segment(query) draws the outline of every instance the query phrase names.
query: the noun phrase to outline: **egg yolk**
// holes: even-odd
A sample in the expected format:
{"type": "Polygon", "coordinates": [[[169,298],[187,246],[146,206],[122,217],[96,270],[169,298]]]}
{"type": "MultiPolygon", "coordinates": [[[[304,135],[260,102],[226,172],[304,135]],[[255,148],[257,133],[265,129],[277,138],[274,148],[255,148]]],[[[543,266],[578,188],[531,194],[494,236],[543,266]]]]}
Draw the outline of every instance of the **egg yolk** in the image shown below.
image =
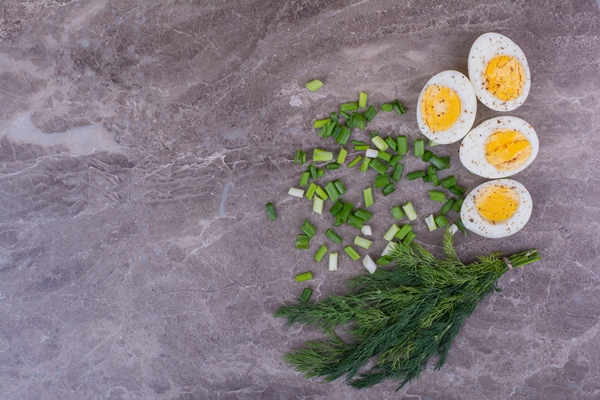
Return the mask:
{"type": "Polygon", "coordinates": [[[504,171],[508,171],[513,170],[523,165],[532,153],[532,148],[530,142],[521,132],[513,130],[502,130],[494,133],[488,137],[485,143],[485,157],[489,163],[499,170],[504,171]]]}
{"type": "Polygon", "coordinates": [[[520,62],[514,56],[501,55],[503,56],[497,56],[491,59],[486,68],[484,74],[486,85],[486,89],[503,101],[513,100],[519,97],[522,93],[525,81],[525,76],[524,69],[520,62]]]}
{"type": "Polygon", "coordinates": [[[437,132],[446,130],[455,124],[459,117],[461,112],[461,103],[458,94],[451,88],[444,86],[433,84],[426,89],[423,96],[422,107],[422,111],[425,122],[432,132],[437,132]]]}
{"type": "Polygon", "coordinates": [[[503,221],[514,215],[518,208],[520,199],[518,192],[514,189],[509,187],[498,185],[490,185],[479,190],[474,199],[475,206],[480,215],[489,220],[495,222],[503,221]]]}

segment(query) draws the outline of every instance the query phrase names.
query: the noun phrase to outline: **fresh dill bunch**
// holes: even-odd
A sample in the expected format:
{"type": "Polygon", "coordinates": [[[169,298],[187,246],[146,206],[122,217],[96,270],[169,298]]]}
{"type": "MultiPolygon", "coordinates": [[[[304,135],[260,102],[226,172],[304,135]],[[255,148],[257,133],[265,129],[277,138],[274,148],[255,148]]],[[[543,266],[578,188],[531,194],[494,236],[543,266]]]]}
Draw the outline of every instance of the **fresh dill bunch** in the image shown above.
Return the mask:
{"type": "Polygon", "coordinates": [[[348,383],[357,388],[367,388],[388,379],[399,381],[398,389],[419,376],[431,357],[437,357],[436,369],[443,367],[452,342],[463,323],[472,313],[483,298],[496,288],[497,280],[510,269],[518,268],[541,259],[537,249],[523,251],[504,258],[498,253],[480,257],[474,262],[466,265],[461,262],[454,250],[451,231],[446,230],[443,236],[444,259],[436,259],[429,251],[418,245],[395,244],[390,254],[394,264],[388,268],[380,268],[374,273],[353,277],[348,283],[353,293],[340,296],[330,295],[323,300],[314,303],[304,302],[282,306],[275,312],[275,317],[286,317],[289,324],[311,324],[322,329],[326,335],[326,339],[306,342],[304,346],[284,356],[285,361],[308,378],[321,377],[328,382],[345,376],[348,383]],[[335,333],[336,328],[347,330],[349,340],[344,341],[335,333]],[[376,364],[365,372],[364,367],[373,358],[376,364]]]}

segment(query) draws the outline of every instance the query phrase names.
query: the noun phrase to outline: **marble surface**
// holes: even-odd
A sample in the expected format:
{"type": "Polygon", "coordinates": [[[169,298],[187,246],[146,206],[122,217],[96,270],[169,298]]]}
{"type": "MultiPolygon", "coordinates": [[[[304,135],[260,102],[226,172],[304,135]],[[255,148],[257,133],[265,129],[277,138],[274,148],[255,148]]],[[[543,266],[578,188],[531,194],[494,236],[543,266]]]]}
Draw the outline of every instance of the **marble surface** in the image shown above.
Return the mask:
{"type": "MultiPolygon", "coordinates": [[[[0,399],[421,399],[599,399],[600,284],[600,167],[600,8],[596,1],[513,2],[357,1],[31,1],[3,0],[0,7],[0,399]],[[457,252],[467,261],[496,249],[506,253],[537,246],[544,260],[500,278],[501,291],[485,299],[462,327],[443,370],[424,369],[421,379],[396,392],[392,381],[360,393],[339,381],[306,380],[286,366],[281,356],[309,338],[320,337],[311,327],[289,326],[271,316],[278,306],[297,297],[303,287],[292,280],[296,273],[313,270],[315,297],[344,292],[344,280],[364,270],[340,253],[340,270],[333,274],[312,260],[313,251],[294,250],[294,239],[304,218],[312,217],[322,236],[331,221],[313,216],[309,203],[286,195],[304,168],[291,162],[297,148],[336,147],[317,138],[311,122],[364,90],[375,105],[397,98],[409,108],[406,116],[378,115],[373,125],[386,133],[418,137],[414,107],[422,86],[433,74],[450,68],[466,73],[469,45],[488,30],[505,34],[518,43],[527,55],[533,77],[530,97],[513,114],[529,121],[538,132],[541,148],[536,162],[515,177],[529,189],[535,203],[531,220],[520,233],[505,239],[487,239],[471,234],[456,238],[457,252]],[[311,94],[302,85],[316,77],[326,86],[311,94]],[[271,200],[280,216],[271,224],[263,208],[271,200]]],[[[390,223],[389,206],[411,199],[423,217],[438,207],[425,199],[427,186],[406,181],[387,199],[376,194],[374,237],[381,238],[390,223]]],[[[329,175],[339,177],[351,188],[346,198],[360,204],[362,188],[374,180],[373,171],[365,176],[344,168],[329,175]]],[[[440,154],[453,156],[452,171],[468,189],[483,181],[461,168],[455,144],[439,148],[440,154]]],[[[438,253],[441,231],[428,233],[421,216],[416,224],[419,242],[438,253]]],[[[500,114],[479,105],[476,123],[500,114]]],[[[377,238],[369,254],[377,255],[386,244],[377,238]]],[[[353,227],[339,231],[350,238],[353,227]]],[[[420,165],[408,159],[407,170],[420,165]]]]}

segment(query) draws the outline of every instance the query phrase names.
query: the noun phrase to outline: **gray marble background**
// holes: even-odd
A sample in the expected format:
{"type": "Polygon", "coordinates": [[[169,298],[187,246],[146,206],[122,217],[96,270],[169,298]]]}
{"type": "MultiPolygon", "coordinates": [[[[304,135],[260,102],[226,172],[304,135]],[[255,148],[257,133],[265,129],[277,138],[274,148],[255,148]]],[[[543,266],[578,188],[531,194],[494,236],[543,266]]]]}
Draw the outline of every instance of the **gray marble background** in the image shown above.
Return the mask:
{"type": "MultiPolygon", "coordinates": [[[[599,177],[600,119],[600,9],[596,1],[496,2],[382,1],[29,1],[4,0],[0,8],[0,399],[471,399],[600,399],[599,177]],[[459,333],[443,370],[425,369],[420,379],[396,393],[393,381],[359,393],[339,381],[331,383],[305,379],[284,365],[282,355],[319,333],[308,327],[288,327],[271,316],[278,306],[297,297],[304,286],[293,282],[295,273],[313,270],[315,297],[344,292],[344,280],[364,270],[340,252],[340,270],[332,274],[311,259],[316,246],[307,251],[294,250],[294,239],[305,216],[311,217],[319,229],[318,242],[330,220],[315,218],[308,202],[286,196],[304,168],[291,162],[296,148],[337,147],[316,137],[311,121],[365,91],[375,105],[397,98],[409,108],[405,116],[380,115],[373,125],[386,134],[418,135],[414,109],[421,88],[433,74],[450,68],[466,73],[469,45],[488,30],[506,34],[527,54],[533,79],[527,103],[512,113],[530,122],[538,132],[541,148],[536,162],[515,177],[529,189],[535,203],[531,220],[521,232],[506,239],[487,239],[471,234],[455,238],[458,251],[464,260],[495,250],[507,253],[531,247],[539,247],[543,261],[501,277],[501,291],[485,299],[459,333]],[[273,224],[266,218],[263,204],[274,201],[280,217],[273,224]],[[326,85],[311,94],[302,85],[318,76],[326,85]]],[[[429,186],[405,181],[391,197],[376,195],[374,237],[380,239],[391,222],[387,209],[411,199],[423,217],[438,208],[425,198],[429,186]]],[[[359,204],[362,188],[374,180],[374,170],[366,176],[345,168],[329,175],[339,177],[351,188],[346,198],[359,204]]],[[[483,181],[460,168],[456,144],[440,147],[440,154],[453,156],[452,171],[468,189],[483,181]]],[[[418,242],[439,253],[440,230],[428,233],[421,216],[417,224],[418,242]]],[[[499,114],[479,105],[476,123],[499,114]]],[[[377,239],[370,254],[377,255],[386,243],[377,239]]],[[[408,159],[407,170],[418,168],[419,162],[408,159]]],[[[353,227],[339,231],[350,238],[353,227]]]]}

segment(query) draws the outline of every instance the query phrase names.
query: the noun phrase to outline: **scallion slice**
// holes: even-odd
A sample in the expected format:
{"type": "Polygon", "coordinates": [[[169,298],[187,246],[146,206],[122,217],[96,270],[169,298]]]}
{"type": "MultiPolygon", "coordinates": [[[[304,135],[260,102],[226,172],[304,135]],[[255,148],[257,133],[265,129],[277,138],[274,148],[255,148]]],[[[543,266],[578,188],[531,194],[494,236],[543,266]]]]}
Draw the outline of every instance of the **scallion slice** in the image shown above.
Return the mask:
{"type": "Polygon", "coordinates": [[[441,184],[444,188],[449,189],[454,186],[456,186],[458,182],[457,182],[456,178],[452,175],[450,175],[450,176],[446,178],[441,180],[441,184]]]}
{"type": "Polygon", "coordinates": [[[378,113],[376,108],[372,105],[365,111],[364,115],[366,120],[370,122],[371,121],[376,117],[377,113],[378,113]]]}
{"type": "Polygon", "coordinates": [[[295,164],[298,162],[300,162],[300,164],[304,164],[306,161],[306,154],[303,150],[299,149],[296,152],[295,156],[294,161],[293,163],[295,164]]]}
{"type": "Polygon", "coordinates": [[[351,131],[345,126],[341,126],[340,134],[336,137],[336,141],[344,147],[347,143],[351,135],[351,131]]]}
{"type": "Polygon", "coordinates": [[[360,259],[360,255],[353,247],[349,245],[344,248],[344,250],[349,257],[354,261],[360,259]]]}
{"type": "Polygon", "coordinates": [[[325,172],[323,169],[316,169],[317,174],[317,178],[322,178],[320,177],[324,176],[325,172]]]}
{"type": "Polygon", "coordinates": [[[383,266],[387,265],[393,261],[388,257],[384,256],[380,257],[374,262],[378,265],[383,266]]]}
{"type": "Polygon", "coordinates": [[[328,270],[331,271],[335,271],[337,270],[338,260],[338,253],[336,252],[331,252],[329,255],[328,270]]]}
{"type": "Polygon", "coordinates": [[[311,272],[309,272],[311,271],[299,274],[298,273],[295,277],[295,280],[299,283],[313,279],[313,276],[311,272]]]}
{"type": "Polygon", "coordinates": [[[314,121],[313,127],[316,128],[320,128],[325,127],[329,122],[330,124],[331,120],[330,118],[326,118],[324,119],[319,119],[314,121]]]}
{"type": "Polygon", "coordinates": [[[342,209],[338,215],[336,215],[335,226],[340,226],[344,223],[347,222],[350,215],[354,207],[352,203],[345,203],[342,209]]]}
{"type": "Polygon", "coordinates": [[[408,174],[407,175],[407,179],[412,181],[413,180],[420,178],[421,178],[426,175],[425,171],[421,171],[415,171],[408,174]]]}
{"type": "Polygon", "coordinates": [[[421,158],[422,158],[422,161],[426,162],[430,161],[430,160],[434,155],[434,153],[429,150],[425,150],[421,158]]]}
{"type": "Polygon", "coordinates": [[[345,160],[348,153],[347,149],[341,148],[338,155],[337,160],[336,160],[338,164],[342,164],[346,161],[345,160]]]}
{"type": "Polygon", "coordinates": [[[365,145],[367,144],[363,141],[356,140],[352,140],[351,143],[354,145],[365,145]]]}
{"type": "Polygon", "coordinates": [[[391,154],[386,152],[387,151],[380,151],[382,150],[378,151],[377,158],[379,158],[387,162],[388,162],[391,160],[392,156],[391,154]]]}
{"type": "Polygon", "coordinates": [[[433,214],[432,214],[427,217],[426,217],[425,221],[428,227],[429,231],[433,231],[437,229],[436,223],[433,214]]]}
{"type": "Polygon", "coordinates": [[[436,224],[440,227],[444,227],[444,226],[448,225],[449,222],[445,216],[441,215],[440,215],[435,218],[435,220],[436,224]]]}
{"type": "Polygon", "coordinates": [[[406,113],[406,109],[404,107],[398,100],[394,100],[392,103],[394,110],[400,115],[406,113]]]}
{"type": "Polygon", "coordinates": [[[432,147],[434,147],[440,145],[440,144],[435,142],[431,140],[429,142],[429,146],[432,147]]]}
{"type": "Polygon", "coordinates": [[[312,296],[313,290],[307,287],[305,288],[304,288],[300,296],[300,302],[307,302],[309,301],[311,296],[312,296]]]}
{"type": "Polygon", "coordinates": [[[311,163],[310,165],[309,163],[309,171],[312,179],[318,179],[317,171],[315,165],[311,163]]]}
{"type": "Polygon", "coordinates": [[[327,229],[327,231],[325,233],[326,236],[335,243],[337,244],[341,244],[342,243],[342,239],[337,233],[330,229],[327,229]]]}
{"type": "Polygon", "coordinates": [[[465,192],[465,189],[457,185],[454,185],[448,190],[452,193],[459,197],[463,196],[465,192]]]}
{"type": "Polygon", "coordinates": [[[396,224],[392,224],[392,226],[391,226],[383,237],[386,241],[392,241],[393,239],[400,229],[396,224]]]}
{"type": "Polygon", "coordinates": [[[450,156],[445,156],[441,158],[443,159],[441,160],[443,160],[445,164],[445,168],[442,169],[449,169],[451,165],[450,162],[450,156]]]}
{"type": "Polygon", "coordinates": [[[400,240],[403,240],[409,232],[411,232],[413,228],[411,225],[407,224],[406,224],[399,228],[401,229],[396,233],[395,237],[400,240]]]}
{"type": "Polygon", "coordinates": [[[369,134],[369,136],[371,139],[375,137],[375,136],[379,136],[379,131],[377,130],[372,130],[369,134]]]}
{"type": "Polygon", "coordinates": [[[383,187],[389,184],[390,182],[390,175],[388,174],[381,174],[376,177],[375,184],[375,188],[383,187]]]}
{"type": "Polygon", "coordinates": [[[307,235],[303,234],[299,234],[296,236],[296,240],[295,247],[298,249],[308,249],[309,247],[310,237],[307,235]]]}
{"type": "Polygon", "coordinates": [[[366,128],[366,122],[367,122],[366,118],[363,114],[354,112],[351,117],[351,122],[352,126],[357,128],[363,130],[366,128]]]}
{"type": "Polygon", "coordinates": [[[333,159],[333,152],[324,150],[316,148],[313,151],[313,161],[316,162],[325,162],[332,161],[333,159]]]}
{"type": "Polygon", "coordinates": [[[314,196],[313,199],[313,211],[318,214],[321,215],[323,211],[324,205],[324,201],[322,198],[318,196],[314,196]]]}
{"type": "Polygon", "coordinates": [[[371,236],[372,234],[372,230],[370,226],[368,225],[364,225],[364,223],[361,229],[361,233],[366,236],[371,236]]]}
{"type": "Polygon", "coordinates": [[[370,164],[369,166],[377,171],[378,171],[379,174],[384,174],[387,170],[389,167],[382,162],[377,159],[371,159],[370,164]]]}
{"type": "Polygon", "coordinates": [[[367,103],[367,99],[368,97],[367,93],[361,92],[359,94],[359,100],[358,104],[359,108],[365,108],[367,103]]]}
{"type": "Polygon", "coordinates": [[[348,168],[352,168],[353,167],[362,160],[363,157],[360,155],[357,157],[348,164],[348,168]]]}
{"type": "Polygon", "coordinates": [[[410,245],[415,238],[416,238],[416,234],[413,232],[409,232],[404,239],[403,242],[406,245],[410,245]]]}
{"type": "Polygon", "coordinates": [[[330,214],[335,217],[342,209],[345,203],[340,199],[338,199],[333,205],[330,209],[330,214]]]}
{"type": "Polygon", "coordinates": [[[269,202],[271,203],[267,203],[265,207],[269,218],[272,221],[276,220],[277,217],[276,212],[273,203],[269,202]]]}
{"type": "Polygon", "coordinates": [[[452,235],[453,235],[460,229],[456,226],[457,225],[453,223],[453,224],[450,225],[448,229],[449,229],[452,235]]]}
{"type": "Polygon", "coordinates": [[[366,172],[369,166],[372,159],[365,157],[367,158],[364,158],[362,163],[359,169],[360,169],[361,172],[366,172]]]}
{"type": "Polygon", "coordinates": [[[346,193],[347,191],[346,187],[345,187],[341,181],[341,180],[337,179],[339,180],[334,181],[334,184],[340,195],[342,195],[346,193]]]}
{"type": "Polygon", "coordinates": [[[315,253],[314,258],[317,262],[320,262],[328,251],[328,249],[325,244],[322,244],[317,252],[315,253]]]}
{"type": "Polygon", "coordinates": [[[328,195],[321,187],[317,185],[316,191],[315,192],[319,198],[320,197],[323,200],[327,200],[328,196],[328,195]]]}
{"type": "Polygon", "coordinates": [[[443,159],[434,154],[433,154],[429,161],[429,162],[439,170],[445,169],[446,168],[446,164],[443,159]]]}
{"type": "Polygon", "coordinates": [[[342,165],[336,162],[331,162],[326,165],[327,170],[336,170],[340,168],[341,166],[342,165]]]}
{"type": "Polygon", "coordinates": [[[348,218],[348,224],[358,229],[362,229],[363,224],[363,220],[351,214],[348,218]]]}
{"type": "Polygon", "coordinates": [[[358,110],[359,106],[358,102],[347,102],[349,103],[344,103],[340,105],[340,110],[343,112],[349,111],[353,111],[358,110]]]}
{"type": "Polygon", "coordinates": [[[394,167],[402,160],[403,156],[399,155],[394,155],[389,161],[389,165],[393,167],[394,167]]]}
{"type": "Polygon", "coordinates": [[[455,224],[458,228],[463,234],[465,236],[467,235],[466,228],[463,223],[460,219],[456,221],[455,224]]]}
{"type": "Polygon", "coordinates": [[[395,185],[394,183],[390,183],[383,187],[382,192],[384,196],[387,196],[394,192],[396,189],[395,185]]]}
{"type": "Polygon", "coordinates": [[[365,144],[366,145],[356,145],[354,146],[354,150],[358,151],[362,151],[367,150],[367,152],[370,148],[370,146],[365,144]]]}
{"type": "Polygon", "coordinates": [[[412,221],[416,219],[417,219],[417,214],[412,204],[412,202],[408,201],[410,202],[406,202],[402,207],[408,219],[412,221]]]}
{"type": "Polygon", "coordinates": [[[304,190],[302,189],[292,187],[292,188],[289,189],[288,194],[292,196],[302,198],[304,195],[304,190]]]}
{"type": "Polygon", "coordinates": [[[402,175],[403,169],[403,164],[399,163],[394,166],[394,167],[391,179],[397,182],[399,181],[402,175]]]}
{"type": "Polygon", "coordinates": [[[330,115],[330,119],[334,122],[339,122],[339,115],[335,112],[331,112],[330,115]]]}
{"type": "Polygon", "coordinates": [[[462,205],[465,199],[459,198],[458,197],[452,206],[452,208],[455,212],[460,213],[462,205]]]}
{"type": "Polygon", "coordinates": [[[372,159],[377,157],[379,152],[377,149],[370,149],[370,148],[366,150],[365,155],[367,158],[371,158],[372,159]]]}
{"type": "Polygon", "coordinates": [[[376,136],[371,139],[371,140],[374,145],[380,150],[383,151],[389,148],[389,146],[385,141],[384,139],[379,136],[376,136]]]}
{"type": "Polygon", "coordinates": [[[315,235],[316,231],[316,227],[307,219],[305,219],[301,229],[304,233],[305,234],[311,238],[315,235]]]}
{"type": "Polygon", "coordinates": [[[381,105],[381,110],[385,112],[391,112],[393,109],[393,105],[388,103],[385,103],[381,105]]]}
{"type": "Polygon", "coordinates": [[[373,213],[361,208],[358,208],[354,213],[355,216],[363,220],[363,221],[367,221],[371,219],[373,217],[373,213]]]}
{"type": "Polygon", "coordinates": [[[397,143],[395,139],[390,136],[389,136],[385,138],[385,141],[388,145],[391,148],[395,151],[397,151],[397,143]]]}
{"type": "Polygon", "coordinates": [[[401,207],[399,206],[395,206],[391,208],[390,211],[395,221],[403,217],[404,215],[404,213],[401,207]]]}
{"type": "Polygon", "coordinates": [[[372,188],[369,187],[369,188],[364,189],[363,193],[364,197],[365,207],[367,207],[367,208],[374,204],[374,202],[372,192],[372,188]]]}
{"type": "Polygon", "coordinates": [[[393,250],[396,243],[392,241],[389,241],[383,251],[381,255],[384,256],[389,256],[389,255],[392,251],[393,250]]]}
{"type": "Polygon", "coordinates": [[[299,183],[300,186],[304,186],[308,184],[310,177],[310,172],[307,171],[302,173],[301,176],[299,183]]]}
{"type": "Polygon", "coordinates": [[[437,191],[433,190],[430,190],[429,193],[430,199],[434,201],[441,202],[445,202],[446,200],[446,196],[444,192],[437,191]]]}
{"type": "Polygon", "coordinates": [[[372,274],[376,271],[377,267],[376,263],[373,261],[369,255],[365,255],[365,256],[363,259],[363,266],[372,274]]]}
{"type": "Polygon", "coordinates": [[[343,111],[340,111],[339,115],[340,115],[347,119],[348,120],[351,116],[347,113],[343,111]]]}
{"type": "Polygon", "coordinates": [[[418,139],[416,141],[415,139],[413,146],[414,146],[413,151],[413,153],[414,157],[419,158],[423,156],[424,154],[424,140],[418,139]]]}
{"type": "Polygon", "coordinates": [[[323,84],[320,80],[316,79],[315,79],[305,84],[305,86],[309,91],[314,92],[323,86],[323,84]]]}
{"type": "Polygon", "coordinates": [[[317,188],[317,186],[315,183],[311,183],[308,188],[306,193],[306,197],[310,200],[312,200],[317,188]]]}
{"type": "Polygon", "coordinates": [[[408,152],[408,145],[407,138],[405,135],[401,135],[396,138],[397,146],[397,151],[400,155],[407,154],[408,152]]]}
{"type": "Polygon", "coordinates": [[[447,200],[440,210],[440,214],[445,216],[452,208],[455,202],[455,200],[454,199],[450,199],[448,200],[447,200]]]}

